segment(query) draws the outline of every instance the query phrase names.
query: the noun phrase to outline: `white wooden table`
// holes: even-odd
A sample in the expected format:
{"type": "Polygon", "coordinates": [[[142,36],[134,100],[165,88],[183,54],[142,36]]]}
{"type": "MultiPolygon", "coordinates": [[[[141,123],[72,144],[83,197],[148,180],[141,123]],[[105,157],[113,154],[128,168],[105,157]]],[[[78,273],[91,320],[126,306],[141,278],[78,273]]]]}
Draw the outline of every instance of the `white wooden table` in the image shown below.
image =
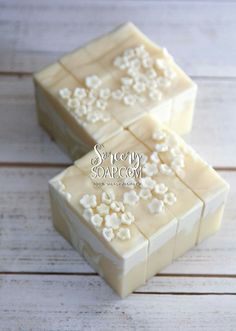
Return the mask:
{"type": "Polygon", "coordinates": [[[236,330],[236,133],[236,32],[236,3],[221,1],[129,1],[54,1],[0,0],[0,331],[15,331],[44,330],[48,331],[117,330],[236,330]],[[188,253],[151,280],[148,284],[124,300],[119,299],[105,283],[52,227],[47,188],[47,180],[63,169],[70,162],[39,126],[36,120],[31,73],[52,62],[65,52],[69,51],[92,38],[108,31],[116,25],[131,20],[156,42],[167,47],[175,56],[178,63],[195,79],[199,86],[199,93],[193,131],[188,139],[195,148],[210,162],[232,186],[222,228],[218,234],[188,253]]]}

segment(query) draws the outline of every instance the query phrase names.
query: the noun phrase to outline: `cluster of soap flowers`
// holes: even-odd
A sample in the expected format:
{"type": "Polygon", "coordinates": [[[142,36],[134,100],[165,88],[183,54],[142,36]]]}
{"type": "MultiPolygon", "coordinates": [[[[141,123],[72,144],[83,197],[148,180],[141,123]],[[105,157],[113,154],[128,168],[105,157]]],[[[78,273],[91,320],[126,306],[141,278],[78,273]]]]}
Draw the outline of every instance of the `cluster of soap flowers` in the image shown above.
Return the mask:
{"type": "Polygon", "coordinates": [[[125,203],[121,201],[117,201],[113,189],[108,191],[102,191],[101,195],[98,199],[97,196],[93,194],[85,194],[81,197],[80,202],[83,208],[83,215],[84,219],[92,224],[95,228],[100,229],[103,236],[107,241],[111,241],[115,238],[122,240],[129,240],[131,237],[131,232],[129,226],[134,222],[135,218],[131,212],[126,210],[125,203]]]}
{"type": "Polygon", "coordinates": [[[162,49],[163,57],[159,58],[153,58],[146,49],[143,44],[133,48],[129,48],[124,51],[122,55],[115,57],[113,65],[124,73],[120,80],[120,88],[112,90],[108,87],[102,87],[102,80],[96,75],[92,75],[85,78],[85,88],[81,87],[77,87],[73,90],[65,88],[59,90],[59,95],[65,104],[67,108],[76,118],[80,124],[85,125],[89,123],[96,123],[100,121],[105,122],[109,121],[110,117],[107,111],[106,112],[110,98],[117,101],[121,101],[128,106],[133,106],[138,103],[143,104],[147,99],[157,101],[161,100],[163,94],[162,90],[171,86],[172,82],[176,75],[175,71],[170,66],[171,57],[165,49],[162,49]]]}

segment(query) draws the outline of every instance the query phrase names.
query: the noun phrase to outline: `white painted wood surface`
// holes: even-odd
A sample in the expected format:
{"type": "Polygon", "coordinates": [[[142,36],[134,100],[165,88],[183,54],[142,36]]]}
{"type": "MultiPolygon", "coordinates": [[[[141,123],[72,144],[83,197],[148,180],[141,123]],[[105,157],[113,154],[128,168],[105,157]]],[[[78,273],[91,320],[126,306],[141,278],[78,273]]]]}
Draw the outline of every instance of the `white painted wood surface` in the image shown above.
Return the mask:
{"type": "Polygon", "coordinates": [[[42,0],[38,2],[27,0],[0,0],[0,331],[51,331],[110,330],[236,330],[236,324],[236,188],[236,117],[235,113],[236,95],[236,1],[157,1],[133,0],[111,1],[42,0]],[[77,47],[127,20],[131,20],[156,42],[167,47],[175,56],[178,62],[198,83],[199,91],[193,131],[187,139],[212,165],[221,170],[221,175],[232,185],[221,231],[174,263],[125,300],[120,300],[104,282],[52,227],[47,189],[47,180],[63,169],[70,161],[48,137],[38,125],[35,114],[33,88],[30,74],[53,61],[63,53],[77,47]]]}

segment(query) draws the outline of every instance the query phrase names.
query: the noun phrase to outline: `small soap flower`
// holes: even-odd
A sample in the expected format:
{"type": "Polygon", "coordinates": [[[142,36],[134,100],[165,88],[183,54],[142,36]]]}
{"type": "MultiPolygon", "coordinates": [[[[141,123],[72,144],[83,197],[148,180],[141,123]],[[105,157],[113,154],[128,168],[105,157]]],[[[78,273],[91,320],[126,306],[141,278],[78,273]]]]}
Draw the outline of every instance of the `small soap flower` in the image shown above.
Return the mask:
{"type": "Polygon", "coordinates": [[[92,123],[93,124],[97,123],[99,120],[100,122],[101,116],[99,113],[100,112],[91,112],[89,113],[88,113],[86,118],[88,122],[92,123]]]}
{"type": "Polygon", "coordinates": [[[102,99],[98,99],[96,102],[96,106],[98,109],[105,110],[107,107],[107,102],[106,101],[102,99]]]}
{"type": "Polygon", "coordinates": [[[133,189],[132,191],[126,192],[125,192],[123,196],[123,200],[124,204],[130,205],[134,205],[138,203],[139,199],[139,197],[135,191],[133,189]]]}
{"type": "Polygon", "coordinates": [[[166,133],[164,131],[160,130],[156,130],[153,134],[152,137],[154,140],[159,141],[160,141],[166,138],[166,133]]]}
{"type": "Polygon", "coordinates": [[[73,92],[74,97],[76,97],[80,100],[84,99],[87,95],[86,90],[83,88],[75,88],[74,93],[73,92]]]}
{"type": "Polygon", "coordinates": [[[72,94],[71,90],[67,88],[62,88],[64,89],[60,89],[59,92],[59,96],[63,99],[68,99],[70,98],[72,94]]]}
{"type": "Polygon", "coordinates": [[[150,160],[154,163],[158,165],[160,163],[160,159],[157,152],[154,151],[151,155],[150,158],[150,160]]]}
{"type": "Polygon", "coordinates": [[[136,99],[134,95],[130,94],[126,95],[125,95],[123,99],[124,103],[125,104],[129,106],[134,106],[136,102],[136,99]]]}
{"type": "Polygon", "coordinates": [[[177,200],[176,195],[172,192],[168,192],[164,195],[164,199],[163,200],[165,204],[169,205],[173,205],[177,200]]]}
{"type": "Polygon", "coordinates": [[[119,239],[124,240],[129,240],[131,237],[130,229],[122,227],[117,231],[117,234],[116,234],[119,239]]]}
{"type": "Polygon", "coordinates": [[[151,57],[149,56],[147,56],[143,58],[142,61],[142,66],[145,68],[151,68],[153,65],[153,61],[151,57]]]}
{"type": "Polygon", "coordinates": [[[84,218],[86,221],[90,221],[92,216],[94,215],[93,210],[90,208],[86,208],[85,210],[84,208],[83,214],[82,214],[84,218]]]}
{"type": "Polygon", "coordinates": [[[75,98],[69,98],[67,104],[67,105],[70,110],[74,110],[78,108],[79,106],[79,100],[75,98]]]}
{"type": "Polygon", "coordinates": [[[91,223],[96,227],[101,227],[101,226],[103,222],[103,218],[98,214],[96,214],[92,216],[91,219],[91,223]]]}
{"type": "Polygon", "coordinates": [[[156,183],[152,178],[148,177],[144,177],[140,179],[140,183],[142,188],[149,189],[151,190],[155,188],[153,187],[155,187],[156,183]]]}
{"type": "Polygon", "coordinates": [[[145,164],[147,162],[148,158],[148,156],[146,154],[142,153],[140,153],[141,158],[140,161],[141,164],[145,164]]]}
{"type": "Polygon", "coordinates": [[[176,76],[176,74],[174,70],[168,67],[164,69],[163,73],[165,77],[171,80],[173,80],[176,76]]]}
{"type": "Polygon", "coordinates": [[[117,214],[118,213],[113,213],[110,215],[106,215],[105,217],[105,221],[106,227],[116,229],[118,229],[121,223],[121,219],[120,218],[117,214]]]}
{"type": "Polygon", "coordinates": [[[122,77],[121,80],[122,84],[126,86],[131,86],[133,83],[133,79],[129,77],[122,77]]]}
{"type": "Polygon", "coordinates": [[[148,204],[148,208],[151,213],[154,214],[158,214],[163,212],[164,210],[164,205],[163,201],[159,200],[155,198],[149,203],[151,204],[148,204]]]}
{"type": "Polygon", "coordinates": [[[185,165],[184,160],[182,157],[176,157],[172,160],[171,165],[171,167],[174,169],[180,168],[184,168],[185,165]]]}
{"type": "Polygon", "coordinates": [[[146,53],[145,46],[142,44],[138,46],[134,49],[135,54],[139,57],[142,57],[144,53],[145,51],[146,53]]]}
{"type": "Polygon", "coordinates": [[[145,92],[146,88],[146,85],[144,83],[140,82],[136,82],[133,86],[133,89],[139,94],[145,92]]]}
{"type": "Polygon", "coordinates": [[[155,101],[160,101],[162,98],[162,92],[158,90],[151,90],[148,95],[149,95],[149,98],[155,101]]]}
{"type": "Polygon", "coordinates": [[[168,187],[163,183],[158,183],[155,187],[155,192],[158,194],[163,195],[168,191],[168,187]]]}
{"type": "Polygon", "coordinates": [[[140,198],[146,200],[147,200],[152,197],[152,194],[150,190],[148,189],[141,189],[139,193],[140,198]]]}
{"type": "Polygon", "coordinates": [[[139,69],[141,65],[141,61],[137,58],[136,58],[132,60],[131,59],[129,66],[133,69],[139,69]]]}
{"type": "Polygon", "coordinates": [[[122,100],[124,96],[124,92],[120,89],[116,89],[118,90],[114,90],[112,93],[112,98],[115,100],[122,100]]]}
{"type": "Polygon", "coordinates": [[[102,233],[103,237],[108,241],[110,242],[113,238],[114,239],[115,236],[113,231],[112,228],[105,228],[107,227],[103,228],[102,233]]]}
{"type": "Polygon", "coordinates": [[[125,181],[123,182],[125,187],[132,189],[134,188],[136,184],[136,180],[132,177],[127,177],[123,180],[125,181]]]}
{"type": "Polygon", "coordinates": [[[171,85],[171,81],[165,77],[158,77],[157,80],[158,86],[164,88],[166,88],[170,86],[171,85]]]}
{"type": "Polygon", "coordinates": [[[110,209],[108,205],[104,203],[101,203],[98,207],[97,205],[97,210],[99,214],[99,215],[104,216],[110,213],[109,212],[110,209]]]}
{"type": "Polygon", "coordinates": [[[134,57],[135,56],[135,52],[134,49],[130,48],[129,48],[125,50],[123,54],[123,56],[127,58],[128,59],[130,59],[134,57]]]}
{"type": "Polygon", "coordinates": [[[103,88],[105,89],[101,89],[99,93],[100,98],[104,100],[108,100],[110,98],[111,94],[111,90],[108,88],[103,88]]]}
{"type": "Polygon", "coordinates": [[[113,64],[114,66],[120,68],[118,69],[125,70],[127,67],[127,65],[123,58],[124,57],[119,56],[115,58],[113,62],[113,64]]]}
{"type": "Polygon", "coordinates": [[[168,145],[163,143],[164,144],[156,144],[155,147],[156,151],[159,152],[164,152],[168,151],[168,145]]]}
{"type": "Polygon", "coordinates": [[[85,208],[92,208],[96,207],[97,203],[96,196],[94,195],[85,194],[85,196],[84,194],[80,200],[80,204],[85,208]]]}
{"type": "Polygon", "coordinates": [[[94,75],[90,76],[87,76],[85,79],[85,83],[88,88],[96,89],[100,86],[102,82],[100,78],[98,76],[94,75]]]}
{"type": "Polygon", "coordinates": [[[156,71],[152,68],[151,68],[147,70],[146,73],[146,77],[150,78],[148,79],[153,79],[157,77],[157,75],[156,71]]]}
{"type": "Polygon", "coordinates": [[[121,223],[124,224],[129,225],[133,223],[135,219],[134,215],[130,212],[126,212],[122,214],[121,217],[121,223]]]}
{"type": "Polygon", "coordinates": [[[150,177],[155,176],[153,175],[157,174],[158,171],[157,164],[153,163],[147,163],[143,166],[142,170],[144,174],[150,177]]]}
{"type": "Polygon", "coordinates": [[[118,212],[123,212],[125,208],[124,207],[123,203],[118,201],[112,201],[110,206],[113,211],[118,212]]]}
{"type": "Polygon", "coordinates": [[[112,201],[116,200],[115,199],[115,195],[114,191],[110,190],[111,191],[103,191],[102,194],[102,202],[103,202],[108,205],[110,205],[112,201]]]}
{"type": "Polygon", "coordinates": [[[160,164],[159,169],[160,173],[161,173],[168,176],[172,176],[174,174],[172,169],[166,164],[160,164]]]}

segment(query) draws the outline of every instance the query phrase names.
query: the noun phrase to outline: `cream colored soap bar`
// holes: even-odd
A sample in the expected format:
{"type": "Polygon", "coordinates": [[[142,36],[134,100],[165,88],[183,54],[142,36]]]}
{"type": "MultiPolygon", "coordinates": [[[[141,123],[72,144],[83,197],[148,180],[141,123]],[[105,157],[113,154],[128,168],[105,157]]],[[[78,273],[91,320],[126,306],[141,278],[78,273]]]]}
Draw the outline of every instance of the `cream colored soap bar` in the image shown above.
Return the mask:
{"type": "Polygon", "coordinates": [[[73,165],[50,181],[50,191],[54,224],[60,232],[86,259],[95,270],[113,287],[120,296],[126,296],[180,256],[217,230],[220,224],[228,190],[228,184],[206,163],[180,138],[170,130],[157,122],[152,116],[148,115],[141,120],[130,126],[118,135],[101,144],[97,144],[93,150],[78,160],[73,165]]]}
{"type": "Polygon", "coordinates": [[[194,106],[197,88],[195,83],[178,67],[166,49],[158,46],[150,40],[136,27],[131,23],[127,23],[108,34],[63,57],[56,63],[42,70],[34,75],[36,102],[39,122],[55,140],[70,156],[74,160],[89,151],[95,143],[102,143],[114,136],[129,125],[142,118],[148,113],[152,113],[159,122],[164,123],[180,134],[188,133],[191,129],[194,106]]]}

